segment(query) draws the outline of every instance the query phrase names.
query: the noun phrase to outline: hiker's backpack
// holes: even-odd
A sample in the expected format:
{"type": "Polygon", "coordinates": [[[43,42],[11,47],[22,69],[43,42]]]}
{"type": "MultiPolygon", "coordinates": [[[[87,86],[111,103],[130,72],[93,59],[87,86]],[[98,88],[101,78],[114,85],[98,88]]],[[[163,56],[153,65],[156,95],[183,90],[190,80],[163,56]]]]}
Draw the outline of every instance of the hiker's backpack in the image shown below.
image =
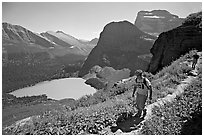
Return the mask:
{"type": "Polygon", "coordinates": [[[142,78],[143,80],[143,82],[138,82],[137,79],[136,77],[135,82],[138,83],[142,83],[140,86],[142,87],[138,87],[144,89],[144,84],[147,88],[148,90],[150,88],[147,84],[146,78],[142,78]]]}

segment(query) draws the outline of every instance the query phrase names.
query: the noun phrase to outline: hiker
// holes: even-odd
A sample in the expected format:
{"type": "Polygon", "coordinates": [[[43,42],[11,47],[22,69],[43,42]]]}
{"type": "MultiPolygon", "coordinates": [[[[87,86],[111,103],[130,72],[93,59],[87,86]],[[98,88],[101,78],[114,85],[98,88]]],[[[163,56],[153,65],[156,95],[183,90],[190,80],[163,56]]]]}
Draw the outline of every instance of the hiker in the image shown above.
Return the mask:
{"type": "Polygon", "coordinates": [[[195,69],[195,67],[197,63],[197,61],[199,57],[200,56],[195,53],[193,56],[192,65],[192,69],[195,69]]]}
{"type": "Polygon", "coordinates": [[[142,70],[138,70],[135,72],[137,77],[136,77],[135,81],[134,88],[132,96],[133,98],[135,94],[135,92],[137,93],[136,98],[136,108],[138,109],[138,113],[135,115],[138,117],[140,117],[142,113],[143,110],[143,118],[146,114],[146,109],[144,109],[146,100],[147,100],[148,94],[148,89],[150,93],[149,96],[149,100],[152,100],[152,89],[151,84],[149,80],[143,76],[143,72],[142,70]]]}

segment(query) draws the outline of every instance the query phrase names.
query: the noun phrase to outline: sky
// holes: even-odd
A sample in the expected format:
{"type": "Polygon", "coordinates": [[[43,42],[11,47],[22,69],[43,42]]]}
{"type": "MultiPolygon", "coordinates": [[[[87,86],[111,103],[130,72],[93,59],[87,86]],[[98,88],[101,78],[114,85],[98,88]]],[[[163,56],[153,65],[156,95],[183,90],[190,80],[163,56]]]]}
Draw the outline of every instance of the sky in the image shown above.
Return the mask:
{"type": "Polygon", "coordinates": [[[185,17],[192,13],[197,12],[202,10],[202,2],[124,2],[118,1],[120,2],[2,2],[2,22],[6,22],[15,25],[19,25],[24,27],[34,32],[39,33],[49,31],[55,31],[60,30],[75,37],[76,38],[81,39],[90,40],[97,37],[98,38],[103,29],[105,25],[113,21],[121,21],[126,20],[134,24],[136,17],[138,12],[142,10],[148,10],[148,11],[161,9],[162,10],[166,10],[173,14],[177,15],[180,17],[185,17]]]}

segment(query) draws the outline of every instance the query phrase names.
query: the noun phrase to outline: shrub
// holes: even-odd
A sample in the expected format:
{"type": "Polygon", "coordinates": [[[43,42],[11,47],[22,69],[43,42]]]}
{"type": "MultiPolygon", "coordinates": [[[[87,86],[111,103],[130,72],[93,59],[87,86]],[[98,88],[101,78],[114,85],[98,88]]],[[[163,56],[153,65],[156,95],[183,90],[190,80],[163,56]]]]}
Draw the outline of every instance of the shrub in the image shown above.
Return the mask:
{"type": "Polygon", "coordinates": [[[158,134],[163,135],[168,134],[172,135],[183,134],[202,134],[202,85],[201,78],[197,78],[189,87],[185,89],[184,93],[181,97],[177,97],[175,101],[173,103],[165,104],[164,107],[160,108],[157,107],[153,109],[153,117],[145,122],[144,127],[141,132],[143,133],[141,134],[158,134]]]}

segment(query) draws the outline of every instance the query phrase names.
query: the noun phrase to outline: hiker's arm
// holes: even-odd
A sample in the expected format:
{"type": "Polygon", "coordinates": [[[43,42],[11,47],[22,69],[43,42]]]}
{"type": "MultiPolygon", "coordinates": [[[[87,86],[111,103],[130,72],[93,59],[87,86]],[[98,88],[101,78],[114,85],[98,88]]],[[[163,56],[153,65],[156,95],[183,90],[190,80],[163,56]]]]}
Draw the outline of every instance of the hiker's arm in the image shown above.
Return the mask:
{"type": "Polygon", "coordinates": [[[152,86],[150,84],[149,89],[149,93],[150,91],[149,98],[151,101],[152,99],[152,86]]]}
{"type": "Polygon", "coordinates": [[[134,87],[132,96],[133,98],[136,91],[137,88],[135,84],[134,87]]]}
{"type": "Polygon", "coordinates": [[[146,77],[145,82],[146,80],[146,85],[149,91],[149,98],[151,101],[152,97],[152,88],[151,83],[146,77]]]}

